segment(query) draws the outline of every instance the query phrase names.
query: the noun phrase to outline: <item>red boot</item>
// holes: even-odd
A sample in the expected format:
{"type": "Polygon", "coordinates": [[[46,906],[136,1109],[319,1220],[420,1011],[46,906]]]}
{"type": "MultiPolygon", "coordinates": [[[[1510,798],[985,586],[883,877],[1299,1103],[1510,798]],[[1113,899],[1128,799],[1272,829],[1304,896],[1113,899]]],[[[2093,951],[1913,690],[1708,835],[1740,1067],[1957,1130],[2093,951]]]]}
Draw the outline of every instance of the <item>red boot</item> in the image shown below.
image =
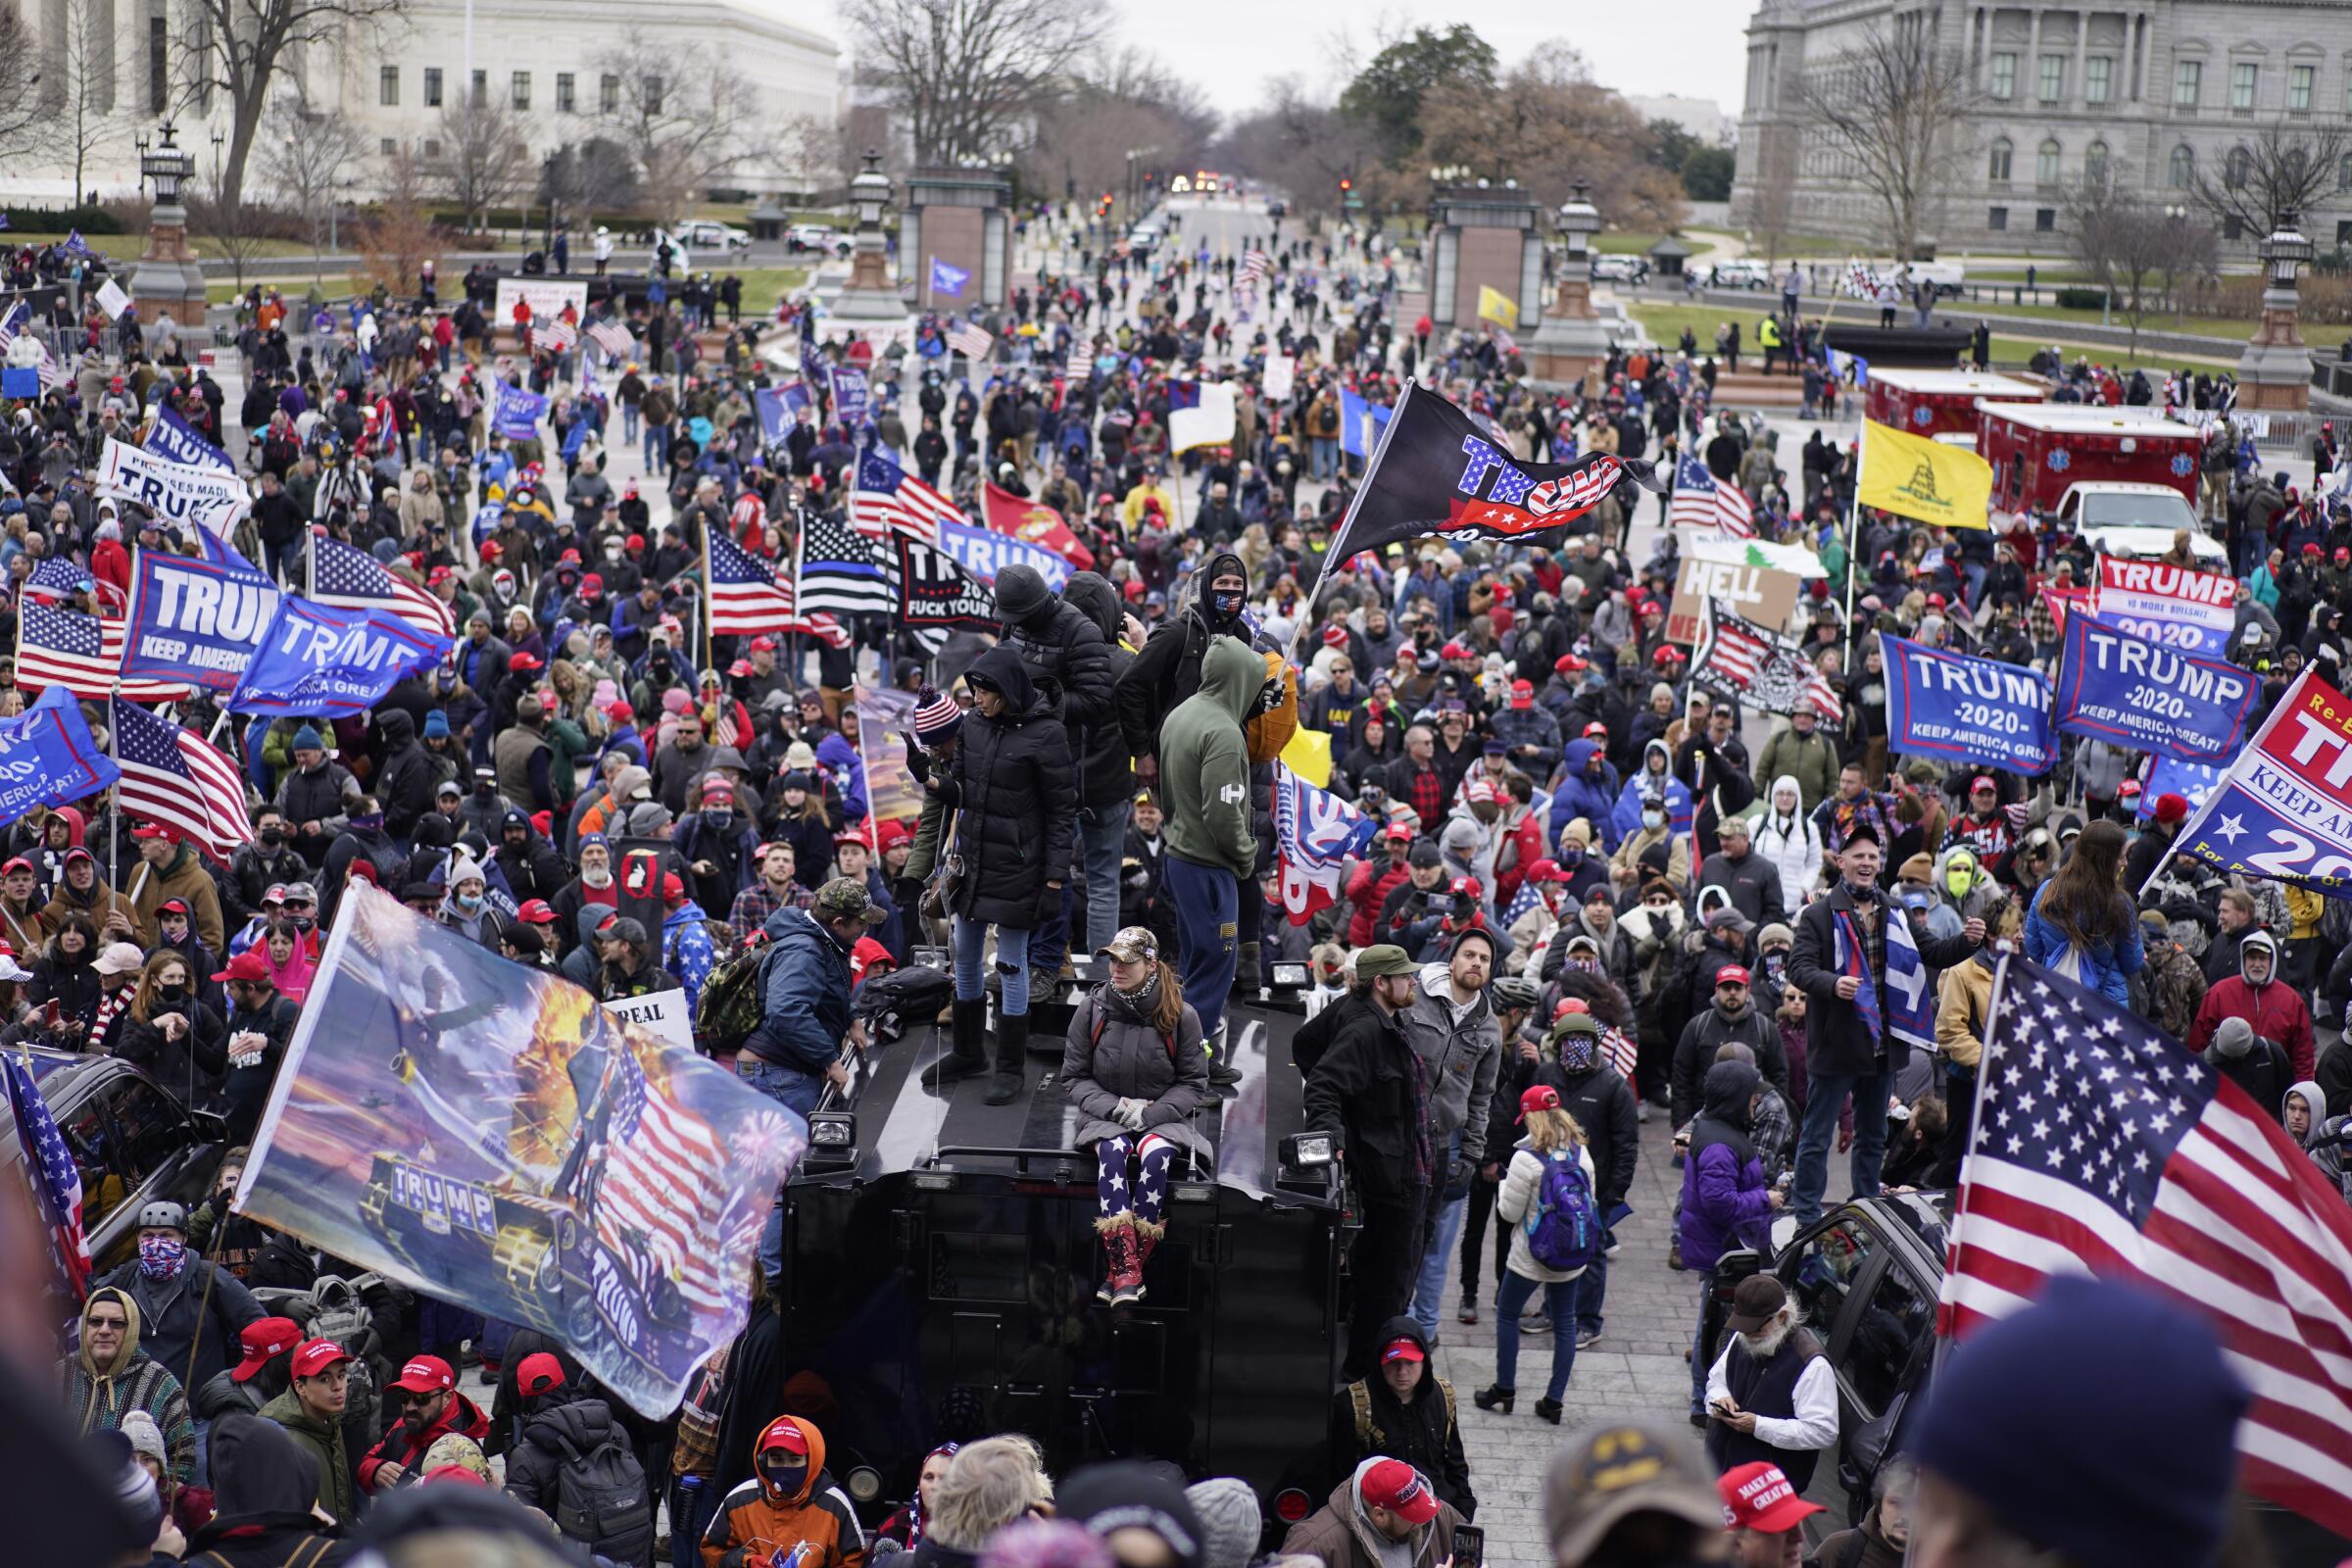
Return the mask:
{"type": "Polygon", "coordinates": [[[1106,1260],[1104,1280],[1096,1293],[1099,1301],[1109,1304],[1123,1304],[1135,1298],[1126,1292],[1138,1289],[1140,1270],[1136,1223],[1131,1212],[1123,1212],[1096,1220],[1096,1227],[1102,1240],[1106,1260]]]}
{"type": "Polygon", "coordinates": [[[1133,1304],[1141,1301],[1146,1294],[1142,1276],[1156,1247],[1165,1234],[1165,1225],[1137,1218],[1134,1223],[1136,1242],[1136,1253],[1128,1295],[1123,1298],[1114,1297],[1114,1304],[1133,1304]]]}

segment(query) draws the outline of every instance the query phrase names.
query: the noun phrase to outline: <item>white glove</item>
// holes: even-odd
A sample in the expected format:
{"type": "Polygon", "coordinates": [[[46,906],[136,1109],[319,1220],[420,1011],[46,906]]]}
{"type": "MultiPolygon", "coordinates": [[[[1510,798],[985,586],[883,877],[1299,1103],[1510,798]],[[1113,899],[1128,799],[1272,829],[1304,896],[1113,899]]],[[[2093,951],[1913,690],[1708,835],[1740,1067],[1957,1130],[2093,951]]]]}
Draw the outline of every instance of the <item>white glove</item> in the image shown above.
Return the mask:
{"type": "Polygon", "coordinates": [[[1114,1109],[1114,1119],[1131,1130],[1140,1131],[1143,1126],[1143,1118],[1149,1102],[1134,1098],[1121,1098],[1114,1109]]]}

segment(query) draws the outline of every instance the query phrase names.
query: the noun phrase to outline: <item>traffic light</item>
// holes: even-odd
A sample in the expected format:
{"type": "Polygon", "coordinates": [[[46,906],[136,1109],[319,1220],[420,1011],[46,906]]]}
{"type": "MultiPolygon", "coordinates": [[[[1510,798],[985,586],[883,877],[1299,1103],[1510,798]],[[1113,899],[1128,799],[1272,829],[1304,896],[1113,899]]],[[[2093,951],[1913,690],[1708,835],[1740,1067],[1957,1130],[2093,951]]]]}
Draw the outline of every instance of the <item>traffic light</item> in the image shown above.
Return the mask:
{"type": "Polygon", "coordinates": [[[1339,181],[1339,190],[1344,196],[1351,190],[1352,182],[1350,178],[1343,176],[1339,181]]]}

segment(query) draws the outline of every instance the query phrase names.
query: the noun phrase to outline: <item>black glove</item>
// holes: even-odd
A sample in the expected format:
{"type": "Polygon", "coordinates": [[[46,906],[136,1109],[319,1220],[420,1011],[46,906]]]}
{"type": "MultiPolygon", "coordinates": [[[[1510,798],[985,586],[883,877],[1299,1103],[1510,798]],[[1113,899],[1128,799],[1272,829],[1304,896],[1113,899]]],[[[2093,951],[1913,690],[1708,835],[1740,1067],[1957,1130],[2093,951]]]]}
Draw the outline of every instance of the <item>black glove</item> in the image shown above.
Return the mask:
{"type": "Polygon", "coordinates": [[[1448,1189],[1466,1188],[1474,1175],[1474,1166],[1467,1158],[1457,1155],[1449,1164],[1446,1185],[1448,1189]]]}
{"type": "Polygon", "coordinates": [[[924,881],[913,877],[900,877],[891,884],[891,892],[894,904],[900,908],[910,910],[917,908],[925,888],[924,881]]]}

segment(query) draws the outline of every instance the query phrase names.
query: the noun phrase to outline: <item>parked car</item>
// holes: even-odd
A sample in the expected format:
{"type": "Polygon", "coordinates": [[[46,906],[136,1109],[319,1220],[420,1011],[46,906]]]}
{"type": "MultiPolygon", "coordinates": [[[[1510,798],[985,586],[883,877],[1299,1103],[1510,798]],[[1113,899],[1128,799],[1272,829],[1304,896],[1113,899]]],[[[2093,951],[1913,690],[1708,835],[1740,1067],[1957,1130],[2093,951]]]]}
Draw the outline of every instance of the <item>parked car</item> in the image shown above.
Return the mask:
{"type": "Polygon", "coordinates": [[[1148,254],[1157,246],[1162,237],[1162,232],[1156,225],[1149,222],[1135,224],[1127,236],[1127,244],[1136,252],[1148,254]]]}
{"type": "Polygon", "coordinates": [[[789,249],[796,252],[810,250],[846,255],[851,243],[848,236],[821,222],[802,222],[790,225],[786,232],[789,249]]]}
{"type": "Polygon", "coordinates": [[[1283,199],[1277,198],[1268,201],[1265,208],[1266,216],[1279,220],[1289,215],[1289,204],[1283,199]]]}
{"type": "Polygon", "coordinates": [[[1593,281],[1612,281],[1638,284],[1647,279],[1650,269],[1646,258],[1636,256],[1596,254],[1590,259],[1590,278],[1593,281]]]}
{"type": "Polygon", "coordinates": [[[1735,259],[1714,264],[1710,270],[1709,278],[1710,286],[1721,288],[1742,288],[1761,290],[1771,286],[1773,280],[1769,269],[1762,262],[1749,259],[1735,259]]]}
{"type": "MultiPolygon", "coordinates": [[[[92,1261],[101,1273],[134,1256],[137,1212],[145,1202],[169,1199],[193,1208],[210,1195],[226,1149],[226,1126],[219,1116],[193,1111],[140,1068],[119,1058],[35,1049],[28,1052],[32,1075],[79,1169],[83,1195],[83,1220],[92,1261]]],[[[0,1163],[24,1157],[14,1120],[0,1123],[0,1163]]]]}
{"type": "Polygon", "coordinates": [[[681,224],[674,232],[688,245],[698,250],[717,250],[730,253],[749,250],[753,241],[746,231],[723,222],[710,220],[692,220],[681,224]]]}

